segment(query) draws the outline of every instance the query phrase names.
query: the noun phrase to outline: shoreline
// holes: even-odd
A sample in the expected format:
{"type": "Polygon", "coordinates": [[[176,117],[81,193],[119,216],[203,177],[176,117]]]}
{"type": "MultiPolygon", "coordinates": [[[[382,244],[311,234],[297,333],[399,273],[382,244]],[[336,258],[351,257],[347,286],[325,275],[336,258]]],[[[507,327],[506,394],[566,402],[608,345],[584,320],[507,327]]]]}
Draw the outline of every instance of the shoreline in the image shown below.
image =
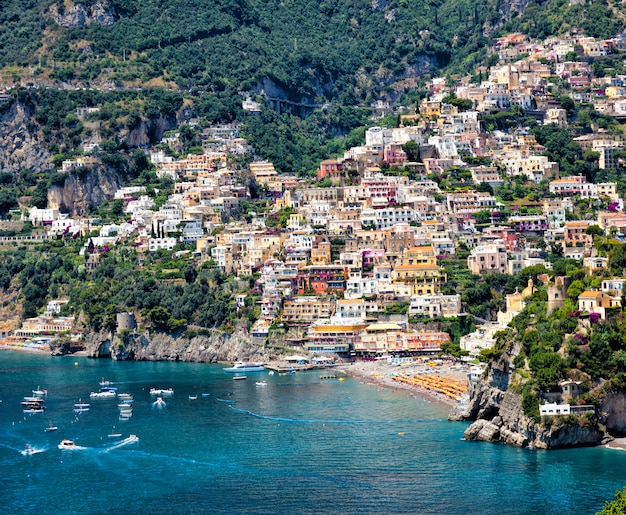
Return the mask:
{"type": "MultiPolygon", "coordinates": [[[[413,385],[393,380],[391,373],[400,371],[408,373],[414,373],[416,368],[422,370],[426,368],[422,365],[418,365],[414,367],[393,367],[384,362],[358,362],[337,367],[347,375],[356,378],[362,379],[365,383],[374,385],[382,388],[400,392],[407,392],[414,396],[418,397],[430,402],[434,402],[450,410],[454,410],[459,405],[459,401],[443,394],[417,385],[413,385]]],[[[438,372],[455,376],[459,378],[466,378],[466,371],[460,372],[445,365],[437,367],[438,372]]]]}
{"type": "Polygon", "coordinates": [[[13,345],[2,343],[0,346],[0,351],[4,350],[5,351],[9,351],[24,352],[42,354],[52,355],[50,348],[35,347],[19,345],[13,345]]]}

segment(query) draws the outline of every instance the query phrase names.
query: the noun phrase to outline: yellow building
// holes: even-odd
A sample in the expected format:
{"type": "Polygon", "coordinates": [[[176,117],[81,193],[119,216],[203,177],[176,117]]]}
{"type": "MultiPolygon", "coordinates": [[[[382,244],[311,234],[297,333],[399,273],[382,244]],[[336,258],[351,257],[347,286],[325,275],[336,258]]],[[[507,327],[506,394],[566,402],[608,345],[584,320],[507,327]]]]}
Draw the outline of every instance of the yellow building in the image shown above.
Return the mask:
{"type": "Polygon", "coordinates": [[[437,264],[437,260],[433,246],[421,246],[404,249],[402,255],[398,260],[392,272],[392,281],[395,283],[401,283],[410,286],[412,295],[424,295],[438,293],[440,289],[440,285],[446,281],[446,277],[437,264]]]}
{"type": "Polygon", "coordinates": [[[304,297],[296,297],[290,300],[284,302],[283,319],[288,322],[296,322],[311,323],[324,318],[328,318],[332,315],[334,304],[330,299],[324,299],[314,296],[308,296],[304,297]]]}
{"type": "Polygon", "coordinates": [[[366,326],[366,324],[337,325],[333,324],[321,324],[319,325],[312,325],[309,329],[305,346],[306,350],[310,352],[327,353],[344,353],[350,351],[354,346],[359,334],[366,326]]]}
{"type": "Polygon", "coordinates": [[[361,333],[354,346],[356,354],[371,355],[381,355],[400,352],[419,353],[438,353],[441,349],[441,344],[451,342],[449,334],[439,331],[407,331],[397,324],[391,323],[376,323],[368,326],[361,333]]]}
{"type": "Polygon", "coordinates": [[[326,241],[322,241],[311,249],[311,263],[314,265],[330,265],[332,261],[331,256],[331,246],[330,242],[326,241]]]}
{"type": "MultiPolygon", "coordinates": [[[[255,177],[257,184],[263,185],[267,185],[271,182],[273,177],[277,176],[277,173],[272,163],[268,162],[254,162],[249,164],[250,170],[255,177]]],[[[282,183],[281,186],[282,189],[282,183]]]]}

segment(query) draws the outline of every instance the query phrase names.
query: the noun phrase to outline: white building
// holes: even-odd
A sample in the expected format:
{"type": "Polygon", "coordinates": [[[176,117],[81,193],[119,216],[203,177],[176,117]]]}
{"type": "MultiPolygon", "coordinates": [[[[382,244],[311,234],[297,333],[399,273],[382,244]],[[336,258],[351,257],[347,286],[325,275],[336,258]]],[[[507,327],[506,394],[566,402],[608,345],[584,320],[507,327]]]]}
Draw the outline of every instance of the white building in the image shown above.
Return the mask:
{"type": "Polygon", "coordinates": [[[172,250],[176,246],[177,242],[176,238],[149,238],[149,251],[153,252],[162,249],[172,250]]]}
{"type": "Polygon", "coordinates": [[[570,414],[570,404],[545,403],[545,404],[539,406],[540,416],[566,415],[570,414]]]}
{"type": "Polygon", "coordinates": [[[406,208],[397,208],[387,207],[389,208],[377,209],[370,209],[372,208],[363,209],[361,219],[363,226],[370,225],[374,226],[377,229],[387,229],[392,227],[397,224],[405,223],[409,223],[417,219],[416,214],[414,210],[406,208]]]}
{"type": "Polygon", "coordinates": [[[58,209],[40,209],[34,206],[29,213],[29,221],[34,225],[51,224],[53,221],[58,219],[60,215],[58,209]]]}
{"type": "Polygon", "coordinates": [[[411,297],[408,313],[411,315],[423,315],[431,318],[442,317],[457,317],[461,311],[461,300],[460,295],[446,295],[434,294],[432,295],[420,295],[411,297]]]}

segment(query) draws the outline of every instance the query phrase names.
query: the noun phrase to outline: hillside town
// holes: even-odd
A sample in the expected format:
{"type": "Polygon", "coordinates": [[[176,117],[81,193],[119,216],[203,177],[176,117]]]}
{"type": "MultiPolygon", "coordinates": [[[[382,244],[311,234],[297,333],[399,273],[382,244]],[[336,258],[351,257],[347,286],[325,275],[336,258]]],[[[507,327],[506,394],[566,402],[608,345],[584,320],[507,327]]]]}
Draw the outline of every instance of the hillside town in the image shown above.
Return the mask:
{"type": "MultiPolygon", "coordinates": [[[[622,131],[607,126],[607,119],[621,120],[626,114],[626,75],[607,75],[593,60],[624,51],[626,36],[601,41],[577,35],[535,43],[518,33],[499,38],[493,50],[495,64],[475,77],[432,79],[416,114],[400,114],[398,127],[372,126],[365,131],[365,144],[348,149],[342,157],[322,160],[313,178],[278,173],[272,163],[257,158],[238,124],[199,127],[189,122],[201,134],[202,152],[175,158],[169,150],[178,144],[179,132],[169,133],[159,146],[145,150],[159,177],[173,180],[173,193],[161,203],[142,186],[121,187],[114,197],[124,208],[117,223],[104,223],[96,217],[71,217],[59,204],[19,213],[45,238],[86,237],[82,253],[89,273],[98,268],[102,255],[114,248],[129,247],[142,256],[161,251],[251,282],[251,290],[234,296],[233,310],[256,302],[259,316],[248,330],[255,341],[264,343],[276,327],[286,332],[289,346],[318,355],[353,355],[365,357],[435,355],[455,344],[472,359],[495,344],[495,334],[509,324],[536,290],[531,279],[523,290],[506,295],[499,311],[475,314],[450,282],[449,263],[459,263],[475,277],[493,273],[515,275],[530,267],[546,271],[535,276],[547,287],[550,309],[562,307],[567,298],[577,303],[581,320],[605,319],[612,308],[621,307],[621,291],[626,278],[610,276],[608,258],[594,245],[599,239],[625,240],[624,186],[616,180],[601,180],[625,166],[626,149],[622,131]],[[570,132],[579,152],[577,160],[591,162],[594,176],[564,170],[521,120],[570,132]],[[572,293],[570,276],[550,277],[553,255],[578,261],[588,275],[597,276],[596,287],[572,293]],[[451,335],[440,322],[464,318],[464,334],[451,335]],[[582,127],[583,110],[573,119],[574,106],[581,104],[593,114],[582,127]]],[[[3,327],[2,337],[26,338],[71,331],[74,316],[60,316],[65,299],[55,299],[40,316],[3,327]]],[[[83,143],[83,155],[61,162],[60,172],[69,173],[97,164],[97,136],[83,143]]],[[[242,107],[253,114],[262,107],[248,98],[242,107]]],[[[374,110],[390,112],[390,107],[379,101],[374,110]]],[[[75,113],[80,118],[88,115],[87,109],[75,113]]]]}

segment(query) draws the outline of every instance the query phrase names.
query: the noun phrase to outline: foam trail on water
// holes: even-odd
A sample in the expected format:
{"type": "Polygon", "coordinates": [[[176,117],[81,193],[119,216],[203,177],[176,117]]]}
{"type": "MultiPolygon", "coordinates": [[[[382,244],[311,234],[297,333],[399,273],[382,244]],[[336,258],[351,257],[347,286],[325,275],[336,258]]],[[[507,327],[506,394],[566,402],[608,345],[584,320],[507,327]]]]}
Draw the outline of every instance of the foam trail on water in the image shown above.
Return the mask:
{"type": "Polygon", "coordinates": [[[103,452],[107,452],[129,445],[139,442],[139,438],[131,436],[101,451],[103,452]]]}

